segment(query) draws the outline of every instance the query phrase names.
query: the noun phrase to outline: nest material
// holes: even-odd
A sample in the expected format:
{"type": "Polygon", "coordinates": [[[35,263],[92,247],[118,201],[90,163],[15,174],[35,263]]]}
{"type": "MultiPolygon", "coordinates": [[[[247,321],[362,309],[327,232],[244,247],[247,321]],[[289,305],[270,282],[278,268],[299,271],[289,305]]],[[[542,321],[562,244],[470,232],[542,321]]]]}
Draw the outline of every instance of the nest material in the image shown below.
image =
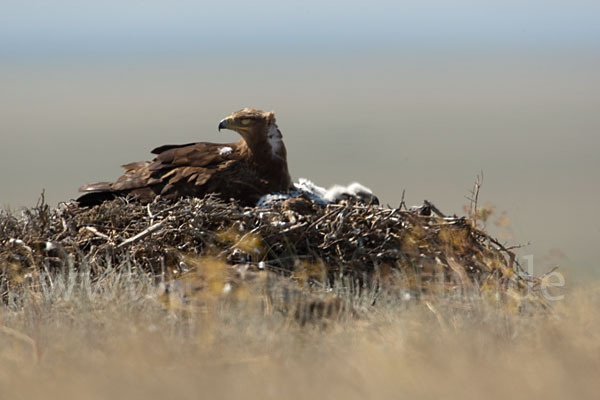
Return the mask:
{"type": "Polygon", "coordinates": [[[43,272],[49,273],[68,264],[78,268],[85,264],[94,274],[101,274],[103,268],[125,265],[159,276],[176,277],[188,269],[186,258],[193,256],[210,256],[238,266],[242,264],[251,269],[272,271],[308,282],[323,282],[345,276],[376,279],[380,282],[401,278],[421,288],[434,281],[466,288],[493,284],[496,288],[524,290],[536,282],[521,270],[512,253],[464,217],[446,217],[430,204],[411,210],[389,208],[346,201],[323,206],[303,197],[292,198],[266,207],[249,208],[226,202],[210,195],[203,199],[185,198],[175,202],[158,199],[151,204],[143,205],[131,199],[119,198],[89,209],[80,207],[74,202],[61,204],[53,210],[42,202],[35,208],[24,210],[20,217],[4,212],[0,216],[0,281],[3,291],[11,281],[18,281],[28,274],[43,272]]]}

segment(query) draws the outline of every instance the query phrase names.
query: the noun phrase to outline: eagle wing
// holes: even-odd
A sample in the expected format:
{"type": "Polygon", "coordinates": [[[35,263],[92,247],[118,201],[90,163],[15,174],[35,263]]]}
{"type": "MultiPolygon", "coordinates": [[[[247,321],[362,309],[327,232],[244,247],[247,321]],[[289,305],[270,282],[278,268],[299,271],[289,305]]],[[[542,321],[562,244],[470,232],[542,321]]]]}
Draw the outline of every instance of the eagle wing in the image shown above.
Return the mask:
{"type": "Polygon", "coordinates": [[[204,144],[212,144],[210,143],[199,143],[193,142],[195,143],[190,143],[178,145],[163,145],[156,148],[151,151],[152,154],[157,154],[157,155],[166,151],[169,150],[176,148],[180,148],[197,145],[204,144]]]}
{"type": "Polygon", "coordinates": [[[80,203],[96,204],[96,197],[100,202],[105,200],[110,194],[119,195],[130,193],[138,195],[141,199],[149,201],[158,194],[177,197],[183,195],[202,195],[206,193],[204,186],[216,172],[227,167],[243,158],[244,147],[241,142],[222,144],[200,142],[182,145],[166,145],[156,148],[151,152],[158,155],[151,161],[136,162],[123,165],[125,173],[113,183],[107,182],[94,183],[83,186],[78,190],[89,193],[79,198],[80,203]]]}

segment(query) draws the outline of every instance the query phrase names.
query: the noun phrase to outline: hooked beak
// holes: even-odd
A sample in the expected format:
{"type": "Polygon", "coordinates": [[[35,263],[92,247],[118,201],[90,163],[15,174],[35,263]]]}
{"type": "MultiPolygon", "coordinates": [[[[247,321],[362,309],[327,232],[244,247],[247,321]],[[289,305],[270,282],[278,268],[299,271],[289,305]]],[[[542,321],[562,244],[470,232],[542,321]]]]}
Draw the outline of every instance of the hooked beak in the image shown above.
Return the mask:
{"type": "Polygon", "coordinates": [[[233,118],[230,116],[226,118],[222,120],[221,120],[218,126],[218,131],[220,131],[222,129],[231,129],[232,123],[233,118]]]}
{"type": "Polygon", "coordinates": [[[227,129],[227,128],[229,125],[229,118],[224,118],[226,119],[222,119],[220,123],[219,121],[219,131],[220,133],[221,129],[227,129]]]}

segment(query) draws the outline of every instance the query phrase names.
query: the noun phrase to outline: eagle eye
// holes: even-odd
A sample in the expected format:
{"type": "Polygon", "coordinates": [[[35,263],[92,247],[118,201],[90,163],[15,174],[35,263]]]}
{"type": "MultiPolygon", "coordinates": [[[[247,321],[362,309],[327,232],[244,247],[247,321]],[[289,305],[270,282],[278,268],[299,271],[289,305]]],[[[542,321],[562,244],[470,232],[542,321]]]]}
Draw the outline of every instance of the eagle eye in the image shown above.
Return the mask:
{"type": "Polygon", "coordinates": [[[245,118],[240,121],[240,122],[242,125],[247,126],[251,123],[251,120],[247,118],[245,118]]]}

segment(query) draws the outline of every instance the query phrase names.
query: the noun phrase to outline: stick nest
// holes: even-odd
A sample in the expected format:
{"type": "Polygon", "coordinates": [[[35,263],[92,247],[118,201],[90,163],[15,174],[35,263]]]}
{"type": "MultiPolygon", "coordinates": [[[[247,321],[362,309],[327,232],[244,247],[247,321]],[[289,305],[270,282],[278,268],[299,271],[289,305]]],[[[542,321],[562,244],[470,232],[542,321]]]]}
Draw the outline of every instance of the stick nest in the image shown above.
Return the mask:
{"type": "Polygon", "coordinates": [[[519,266],[513,253],[496,240],[478,228],[466,217],[446,217],[430,204],[411,210],[368,205],[349,201],[322,206],[304,197],[293,198],[265,207],[242,207],[233,202],[225,202],[212,195],[203,199],[185,198],[175,202],[159,199],[145,206],[129,198],[119,198],[92,208],[81,208],[75,202],[63,203],[53,210],[41,201],[35,208],[25,209],[19,217],[5,211],[0,214],[0,291],[39,273],[51,273],[68,265],[76,269],[84,265],[97,275],[105,268],[118,268],[123,265],[161,277],[174,278],[187,272],[189,256],[212,257],[236,267],[242,265],[255,271],[265,270],[308,282],[323,282],[346,276],[364,280],[375,280],[382,284],[400,279],[413,289],[424,291],[429,283],[437,282],[453,288],[481,288],[492,285],[501,291],[516,290],[521,293],[536,285],[536,278],[528,276],[519,266]]]}

